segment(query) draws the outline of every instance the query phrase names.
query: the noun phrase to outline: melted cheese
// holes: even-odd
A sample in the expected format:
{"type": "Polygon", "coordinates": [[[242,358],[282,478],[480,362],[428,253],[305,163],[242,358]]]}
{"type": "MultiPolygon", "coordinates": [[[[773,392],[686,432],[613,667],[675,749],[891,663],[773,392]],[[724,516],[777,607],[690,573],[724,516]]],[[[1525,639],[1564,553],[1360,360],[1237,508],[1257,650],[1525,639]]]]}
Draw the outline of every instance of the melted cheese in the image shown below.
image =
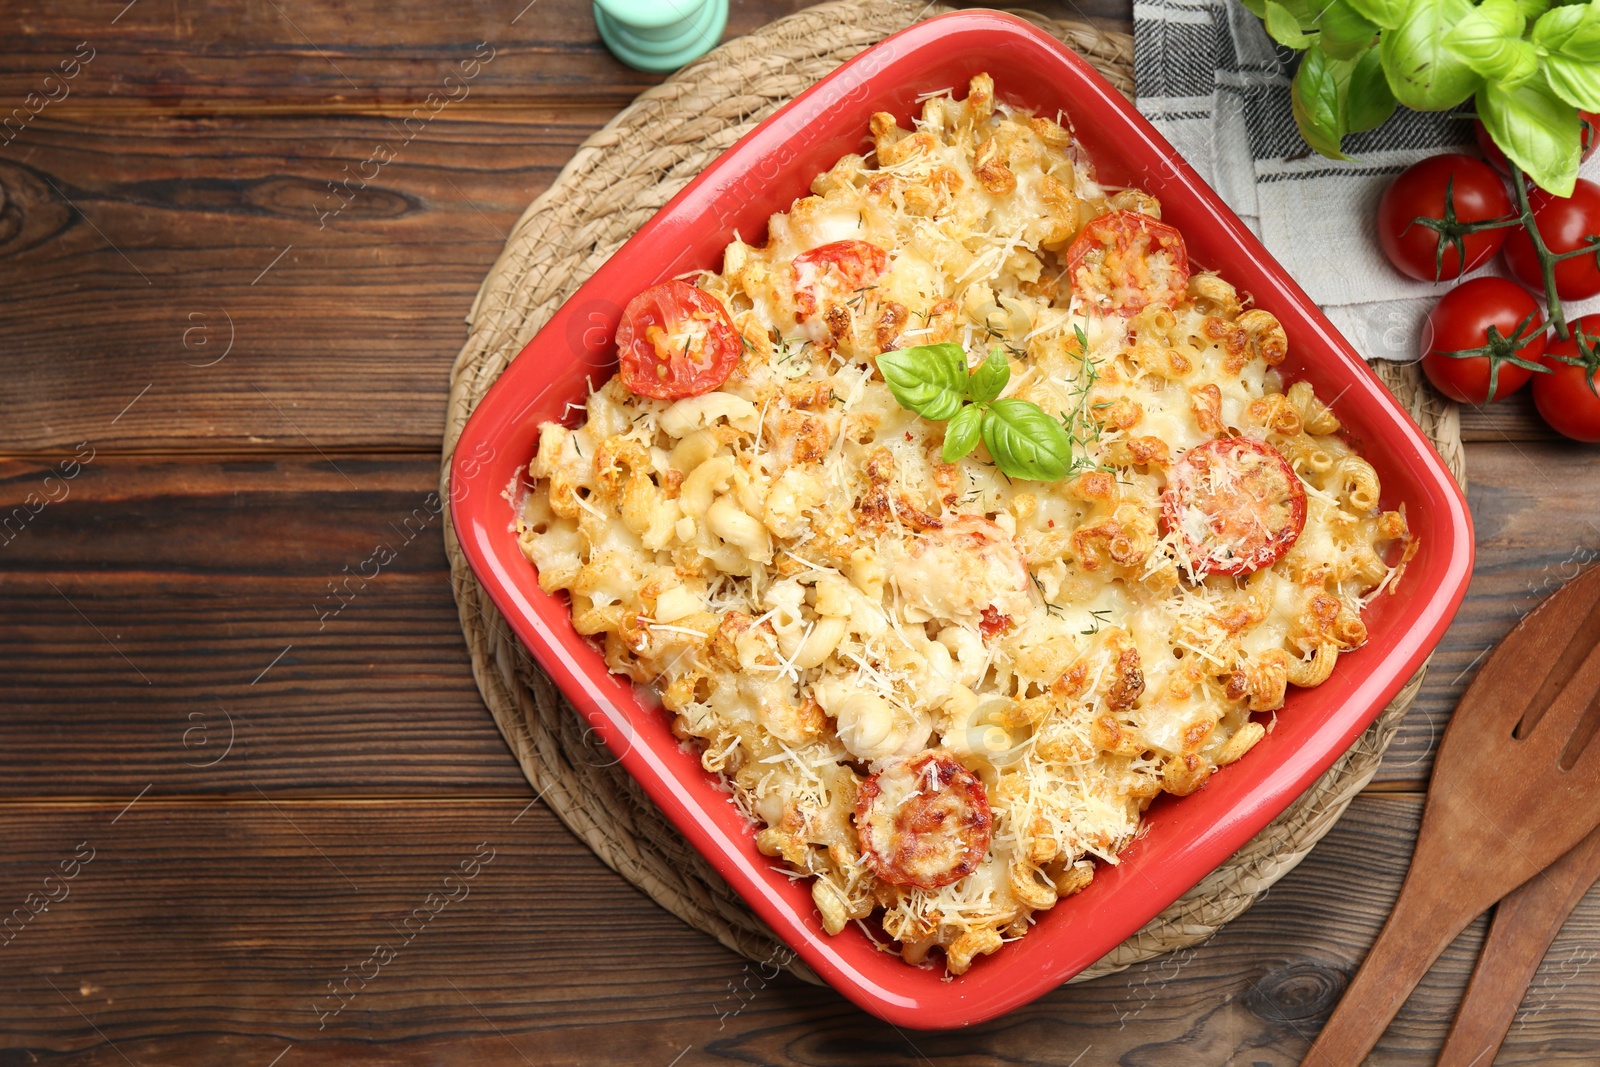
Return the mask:
{"type": "MultiPolygon", "coordinates": [[[[1333,655],[1360,644],[1362,599],[1394,583],[1381,543],[1404,536],[1404,517],[1351,505],[1351,485],[1371,472],[1334,436],[1310,393],[1285,392],[1266,360],[1282,330],[1269,314],[1241,311],[1232,287],[1212,274],[1194,277],[1183,300],[1129,317],[1088,310],[1070,289],[1061,255],[1084,222],[1111,209],[1160,210],[1144,193],[1107,193],[1061,126],[996,104],[988,76],[977,77],[965,102],[934,95],[910,130],[875,119],[876,165],[849,155],[814,183],[814,193],[771,219],[765,244],[731,243],[722,269],[697,283],[723,303],[744,338],[745,356],[720,390],[671,403],[630,396],[616,379],[591,393],[580,429],[544,426],[517,521],[523,546],[547,590],[570,592],[575,625],[602,640],[610,667],[650,686],[758,830],[757,845],[806,878],[831,933],[876,912],[909,961],[941,947],[953,972],[1026,931],[1031,914],[1081,887],[1135,837],[1143,809],[1159,792],[1190,793],[1260,736],[1248,715],[1281,705],[1286,679],[1313,685],[1333,655]],[[941,463],[944,429],[898,406],[873,362],[886,346],[957,342],[975,367],[995,345],[1010,354],[1009,395],[1033,401],[1075,429],[1074,473],[1059,484],[1007,480],[981,447],[954,465],[941,463]],[[1306,484],[1306,528],[1285,558],[1245,579],[1195,574],[1182,534],[1160,522],[1166,472],[1184,451],[1223,434],[1246,434],[1278,447],[1306,484]],[[974,872],[936,891],[885,884],[868,869],[853,819],[863,773],[887,773],[927,750],[953,755],[984,781],[994,819],[990,849],[974,872]],[[839,240],[869,241],[885,252],[886,271],[847,293],[794,257],[839,240]]],[[[1198,515],[1188,533],[1203,542],[1208,523],[1198,515]]]]}

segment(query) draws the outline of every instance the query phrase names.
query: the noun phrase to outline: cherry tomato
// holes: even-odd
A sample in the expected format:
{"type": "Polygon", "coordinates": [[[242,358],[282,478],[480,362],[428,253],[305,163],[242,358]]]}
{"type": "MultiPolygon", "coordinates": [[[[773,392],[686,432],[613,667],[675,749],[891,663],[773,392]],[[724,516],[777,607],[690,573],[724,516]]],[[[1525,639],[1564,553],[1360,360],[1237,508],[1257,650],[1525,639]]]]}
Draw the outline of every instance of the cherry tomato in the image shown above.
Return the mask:
{"type": "MultiPolygon", "coordinates": [[[[1505,155],[1494,142],[1481,122],[1474,120],[1475,134],[1478,146],[1487,161],[1502,173],[1509,175],[1510,169],[1505,155]]],[[[1580,111],[1582,146],[1582,158],[1586,160],[1594,153],[1596,145],[1595,132],[1600,126],[1600,116],[1593,112],[1580,111]]]]}
{"type": "Polygon", "coordinates": [[[616,335],[623,386],[637,395],[659,399],[676,399],[704,394],[723,385],[740,359],[742,343],[724,307],[715,297],[682,280],[669,280],[642,291],[626,305],[616,335]]]}
{"type": "MultiPolygon", "coordinates": [[[[1571,198],[1556,197],[1541,189],[1530,190],[1529,201],[1535,223],[1549,251],[1558,255],[1589,247],[1588,253],[1561,260],[1554,269],[1557,294],[1562,300],[1586,298],[1600,293],[1600,245],[1591,245],[1591,237],[1600,242],[1600,184],[1579,178],[1571,198]]],[[[1519,228],[1512,232],[1505,245],[1506,262],[1511,272],[1519,281],[1540,293],[1544,292],[1543,276],[1531,238],[1525,230],[1519,228]]]]}
{"type": "Polygon", "coordinates": [[[993,819],[983,782],[949,756],[928,752],[909,759],[893,762],[864,782],[857,795],[855,822],[864,858],[876,877],[892,884],[934,889],[956,882],[976,869],[989,848],[993,819]]]}
{"type": "Polygon", "coordinates": [[[1185,243],[1179,231],[1145,214],[1119,209],[1091,220],[1067,250],[1066,267],[1073,289],[1091,308],[1130,317],[1150,303],[1176,304],[1186,291],[1190,270],[1185,243]]]}
{"type": "Polygon", "coordinates": [[[820,246],[797,255],[792,262],[797,321],[803,322],[818,311],[818,285],[826,286],[847,299],[855,293],[873,284],[888,269],[888,256],[884,249],[869,242],[858,240],[844,240],[820,246]]]}
{"type": "Polygon", "coordinates": [[[1282,454],[1263,441],[1240,437],[1215,439],[1189,449],[1173,467],[1161,503],[1166,531],[1180,530],[1191,569],[1200,574],[1240,575],[1266,567],[1282,557],[1302,532],[1306,518],[1306,498],[1303,484],[1282,454]]]}
{"type": "Polygon", "coordinates": [[[1546,345],[1541,305],[1522,288],[1504,278],[1486,277],[1468,280],[1447,293],[1428,314],[1421,341],[1422,367],[1428,379],[1443,393],[1456,401],[1479,405],[1509,396],[1526,383],[1546,345]]]}
{"type": "Polygon", "coordinates": [[[1377,214],[1377,230],[1380,243],[1390,262],[1405,275],[1424,281],[1451,279],[1485,264],[1506,243],[1508,228],[1496,228],[1455,235],[1453,224],[1478,222],[1510,216],[1514,208],[1501,178],[1484,162],[1458,153],[1432,156],[1406,169],[1389,184],[1380,201],[1377,214]]]}
{"type": "Polygon", "coordinates": [[[1600,315],[1590,315],[1570,323],[1574,335],[1567,340],[1554,340],[1547,345],[1543,362],[1553,373],[1536,375],[1532,389],[1534,402],[1540,414],[1551,427],[1568,438],[1585,442],[1600,442],[1600,382],[1596,379],[1600,366],[1600,315]],[[1578,360],[1578,364],[1563,362],[1563,358],[1578,360]]]}

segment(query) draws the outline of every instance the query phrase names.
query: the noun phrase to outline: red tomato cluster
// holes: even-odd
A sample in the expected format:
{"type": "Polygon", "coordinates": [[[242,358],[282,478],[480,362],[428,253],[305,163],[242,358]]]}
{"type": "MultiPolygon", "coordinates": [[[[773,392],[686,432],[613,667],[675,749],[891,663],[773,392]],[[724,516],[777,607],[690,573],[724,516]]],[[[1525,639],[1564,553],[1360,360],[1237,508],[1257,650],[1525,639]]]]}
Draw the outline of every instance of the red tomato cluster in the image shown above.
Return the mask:
{"type": "MultiPolygon", "coordinates": [[[[1545,306],[1533,294],[1547,294],[1546,269],[1503,179],[1510,166],[1479,125],[1478,141],[1488,162],[1456,153],[1426,158],[1400,174],[1385,191],[1376,214],[1379,242],[1392,264],[1405,275],[1422,280],[1448,280],[1477,269],[1503,251],[1506,267],[1520,285],[1496,276],[1471,279],[1446,294],[1430,312],[1421,341],[1423,371],[1438,390],[1460,402],[1482,404],[1506,398],[1532,379],[1535,405],[1554,430],[1578,440],[1600,442],[1600,314],[1569,323],[1571,338],[1548,341],[1545,306]]],[[[1530,187],[1527,207],[1552,262],[1549,283],[1562,301],[1600,296],[1600,185],[1579,178],[1572,196],[1560,197],[1530,187]]],[[[1583,112],[1585,159],[1595,150],[1600,116],[1583,112]]]]}

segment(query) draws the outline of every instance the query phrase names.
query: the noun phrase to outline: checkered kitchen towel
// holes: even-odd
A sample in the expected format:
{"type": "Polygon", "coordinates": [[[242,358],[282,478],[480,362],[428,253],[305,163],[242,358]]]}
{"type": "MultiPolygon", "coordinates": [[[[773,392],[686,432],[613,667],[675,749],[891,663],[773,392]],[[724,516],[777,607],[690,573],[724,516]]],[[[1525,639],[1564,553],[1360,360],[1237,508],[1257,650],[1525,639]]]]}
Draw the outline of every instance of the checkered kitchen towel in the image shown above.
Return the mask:
{"type": "MultiPolygon", "coordinates": [[[[1301,140],[1291,114],[1289,89],[1295,54],[1272,43],[1261,23],[1236,0],[1136,0],[1134,7],[1137,106],[1226,201],[1367,358],[1415,360],[1418,330],[1428,309],[1452,285],[1415,282],[1389,266],[1376,241],[1373,221],[1379,196],[1393,176],[1419,159],[1443,151],[1474,152],[1470,114],[1413,112],[1402,108],[1380,128],[1346,138],[1344,148],[1354,161],[1331,161],[1312,152],[1301,140]]],[[[1600,298],[1568,304],[1568,317],[1600,310],[1600,298]]],[[[1584,165],[1583,177],[1600,182],[1599,154],[1584,165]]],[[[1504,273],[1496,262],[1478,273],[1504,273]]]]}

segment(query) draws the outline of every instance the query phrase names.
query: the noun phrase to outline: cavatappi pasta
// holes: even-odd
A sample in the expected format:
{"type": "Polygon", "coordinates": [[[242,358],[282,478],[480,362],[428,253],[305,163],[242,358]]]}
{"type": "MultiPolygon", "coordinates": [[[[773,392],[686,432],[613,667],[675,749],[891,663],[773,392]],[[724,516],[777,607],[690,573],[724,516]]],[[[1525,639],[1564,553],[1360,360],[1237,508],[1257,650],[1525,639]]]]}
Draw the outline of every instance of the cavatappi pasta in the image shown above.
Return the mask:
{"type": "Polygon", "coordinates": [[[765,245],[729,244],[721,273],[704,272],[630,317],[618,336],[624,370],[588,396],[579,426],[544,425],[516,523],[543,590],[569,592],[575,629],[601,641],[609,668],[654,688],[707,769],[725,776],[763,851],[805,877],[829,933],[874,915],[911,963],[938,947],[953,974],[1028,930],[1032,914],[1081,889],[1137,835],[1143,810],[1162,791],[1185,796],[1252,748],[1268,728],[1251,716],[1282,707],[1288,685],[1317,686],[1367,636],[1360,609],[1394,583],[1413,546],[1402,513],[1381,510],[1375,471],[1338,438],[1339,420],[1306,383],[1279,380],[1288,341],[1278,321],[1213,273],[1190,273],[1177,232],[1159,224],[1160,204],[1139,190],[1104,190],[1067,128],[996,102],[990,77],[975,77],[964,100],[933,96],[909,131],[884,114],[873,117],[874,152],[842,158],[788,212],[772,216],[765,245]],[[982,447],[954,464],[940,460],[945,427],[900,407],[875,367],[880,352],[945,341],[963,345],[973,366],[996,344],[1010,356],[1006,392],[1062,417],[1074,436],[1073,472],[1056,483],[1008,480],[982,447]],[[1276,549],[1252,560],[1216,548],[1239,463],[1271,473],[1280,455],[1303,528],[1279,512],[1276,549]]]}

